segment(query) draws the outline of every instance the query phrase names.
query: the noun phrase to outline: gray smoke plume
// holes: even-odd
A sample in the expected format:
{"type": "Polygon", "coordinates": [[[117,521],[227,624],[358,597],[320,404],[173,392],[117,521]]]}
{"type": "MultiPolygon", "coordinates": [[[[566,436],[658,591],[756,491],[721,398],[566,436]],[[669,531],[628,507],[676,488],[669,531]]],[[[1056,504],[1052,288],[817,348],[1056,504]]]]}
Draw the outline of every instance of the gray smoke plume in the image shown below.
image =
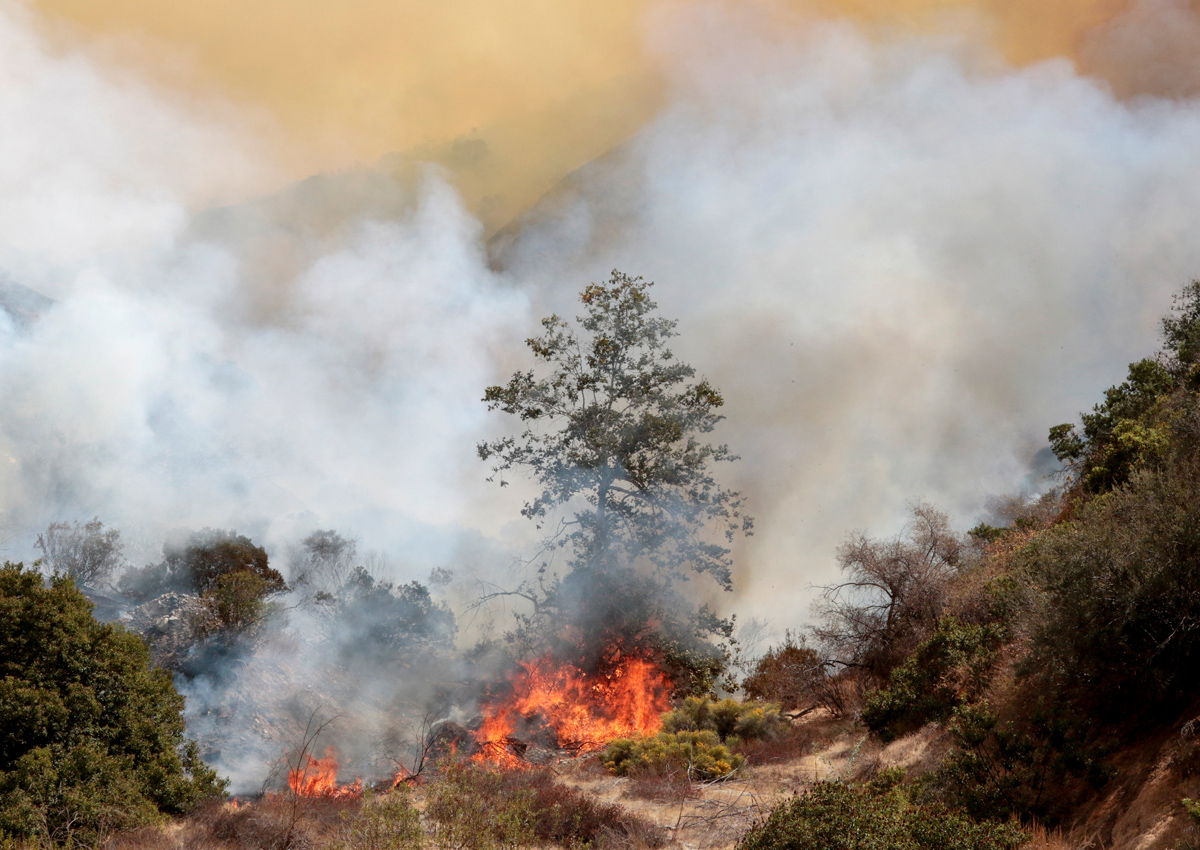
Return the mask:
{"type": "MultiPolygon", "coordinates": [[[[812,585],[831,578],[834,546],[854,527],[896,531],[909,498],[927,498],[971,525],[991,495],[1041,487],[1046,429],[1088,407],[1131,361],[1150,353],[1171,292],[1200,272],[1200,106],[1186,87],[1168,99],[1115,92],[1062,59],[1013,69],[970,34],[871,38],[847,22],[780,16],[771,3],[669,3],[647,21],[647,37],[671,83],[665,109],[633,139],[574,175],[486,246],[479,223],[434,169],[411,183],[358,174],[372,203],[339,209],[319,228],[286,223],[279,204],[323,205],[321,192],[296,191],[283,201],[206,211],[234,185],[271,186],[270,162],[233,110],[199,109],[82,54],[50,48],[23,7],[0,5],[0,273],[45,296],[34,321],[0,309],[0,538],[7,558],[30,558],[35,533],[52,521],[100,518],[125,531],[129,558],[150,564],[170,528],[237,527],[285,564],[287,547],[318,528],[338,528],[389,556],[385,577],[403,582],[441,566],[506,584],[512,557],[527,552],[534,533],[519,520],[520,484],[503,493],[487,486],[472,447],[508,426],[485,416],[481,389],[523,366],[520,343],[551,310],[574,316],[576,292],[614,267],[652,279],[663,314],[681,318],[677,352],[725,391],[728,419],[720,436],[744,457],[729,484],[750,494],[759,530],[739,551],[738,596],[721,604],[790,626],[805,619],[812,585]]],[[[265,644],[230,682],[206,680],[189,691],[193,731],[240,743],[220,764],[249,787],[278,742],[245,726],[265,681],[303,718],[312,681],[338,665],[301,641],[265,644]]],[[[1088,67],[1124,67],[1186,7],[1144,0],[1089,42],[1088,67]]],[[[342,705],[385,705],[404,689],[405,672],[336,685],[342,705]]],[[[292,634],[315,627],[293,612],[292,634]]]]}

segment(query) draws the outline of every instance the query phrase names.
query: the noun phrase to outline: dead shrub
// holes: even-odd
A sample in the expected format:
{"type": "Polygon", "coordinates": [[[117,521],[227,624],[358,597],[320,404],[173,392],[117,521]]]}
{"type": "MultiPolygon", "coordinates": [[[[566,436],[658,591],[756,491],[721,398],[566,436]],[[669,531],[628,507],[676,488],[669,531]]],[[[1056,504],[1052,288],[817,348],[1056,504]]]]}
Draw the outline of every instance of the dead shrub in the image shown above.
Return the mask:
{"type": "Polygon", "coordinates": [[[102,844],[103,850],[181,850],[183,844],[177,833],[173,833],[162,826],[153,825],[120,833],[111,837],[102,844]]]}
{"type": "Polygon", "coordinates": [[[699,790],[689,778],[686,770],[670,769],[665,766],[645,766],[633,772],[630,777],[631,780],[625,792],[626,796],[658,803],[677,803],[700,797],[699,790]]]}
{"type": "Polygon", "coordinates": [[[735,751],[744,757],[751,766],[780,763],[808,756],[813,740],[812,732],[805,728],[790,725],[776,733],[773,737],[743,740],[737,743],[735,751]]]}
{"type": "Polygon", "coordinates": [[[600,802],[580,790],[558,781],[549,770],[510,771],[504,775],[503,787],[507,793],[529,793],[532,798],[533,828],[537,838],[571,847],[594,845],[604,846],[613,843],[613,839],[629,839],[657,832],[653,826],[616,804],[600,802]]]}
{"type": "Polygon", "coordinates": [[[342,820],[340,815],[357,811],[362,802],[354,798],[303,797],[269,794],[259,800],[235,806],[215,801],[201,806],[189,817],[183,838],[184,845],[189,848],[224,847],[252,850],[302,850],[325,846],[342,820]]]}

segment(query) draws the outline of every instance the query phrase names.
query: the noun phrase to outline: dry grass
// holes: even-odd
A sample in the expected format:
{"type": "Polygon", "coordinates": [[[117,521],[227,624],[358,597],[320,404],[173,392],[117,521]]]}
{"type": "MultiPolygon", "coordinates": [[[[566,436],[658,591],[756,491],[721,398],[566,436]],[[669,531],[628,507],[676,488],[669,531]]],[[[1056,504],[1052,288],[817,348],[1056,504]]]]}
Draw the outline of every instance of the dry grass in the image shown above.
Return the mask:
{"type": "Polygon", "coordinates": [[[332,840],[343,813],[353,813],[361,807],[361,801],[353,798],[297,798],[269,795],[257,801],[240,804],[213,802],[203,805],[184,821],[160,827],[148,827],[116,836],[105,843],[104,850],[308,850],[325,846],[332,840]]]}
{"type": "Polygon", "coordinates": [[[1065,835],[1061,829],[1050,830],[1038,822],[1025,828],[1030,835],[1030,840],[1023,850],[1082,850],[1086,847],[1092,847],[1090,843],[1081,844],[1065,835]]]}
{"type": "Polygon", "coordinates": [[[793,725],[781,734],[773,737],[748,740],[739,743],[736,749],[737,753],[744,756],[751,767],[789,762],[807,756],[813,748],[814,738],[812,731],[808,727],[793,725]]]}
{"type": "Polygon", "coordinates": [[[696,784],[691,781],[684,770],[657,769],[646,767],[640,769],[630,777],[623,796],[654,802],[672,804],[699,797],[696,784]]]}

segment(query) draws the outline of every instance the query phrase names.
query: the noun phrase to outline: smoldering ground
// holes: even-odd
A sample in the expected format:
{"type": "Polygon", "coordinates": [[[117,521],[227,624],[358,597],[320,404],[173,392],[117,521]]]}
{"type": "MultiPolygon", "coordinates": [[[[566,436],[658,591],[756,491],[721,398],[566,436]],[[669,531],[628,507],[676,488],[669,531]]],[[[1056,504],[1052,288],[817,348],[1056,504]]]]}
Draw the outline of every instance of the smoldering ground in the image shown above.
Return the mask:
{"type": "MultiPolygon", "coordinates": [[[[831,578],[834,547],[851,528],[895,531],[910,497],[933,500],[971,525],[991,494],[1043,483],[1028,476],[1050,426],[1070,418],[1155,344],[1156,319],[1199,266],[1200,120],[1188,51],[1176,39],[1198,20],[1189,2],[1069,3],[1042,24],[990,3],[729,4],[691,2],[629,6],[605,33],[624,46],[605,72],[552,65],[579,86],[514,83],[522,96],[487,111],[449,65],[430,84],[456,109],[395,105],[412,120],[400,135],[364,118],[340,148],[321,97],[281,113],[271,105],[296,95],[205,71],[223,43],[214,29],[182,73],[154,78],[162,42],[123,58],[134,37],[114,17],[71,32],[24,5],[0,6],[0,269],[55,301],[31,324],[0,316],[0,506],[8,557],[29,558],[34,533],[52,520],[96,517],[125,530],[134,562],[149,562],[169,527],[233,526],[280,553],[314,528],[338,528],[389,554],[396,579],[425,576],[434,565],[498,581],[537,536],[519,520],[520,483],[503,492],[487,484],[472,447],[509,426],[484,414],[481,389],[523,366],[521,342],[549,311],[574,315],[574,294],[615,267],[654,279],[663,314],[681,318],[677,351],[726,392],[728,418],[719,436],[743,456],[727,483],[750,495],[759,530],[738,552],[737,593],[723,604],[787,625],[805,618],[810,585],[831,578]],[[621,78],[641,81],[592,110],[588,93],[621,78]],[[299,162],[343,168],[289,189],[299,162]],[[504,184],[505,203],[485,208],[490,186],[504,184]],[[538,193],[588,160],[529,210],[538,193]]],[[[551,73],[514,59],[514,82],[551,73]]],[[[354,96],[369,115],[377,90],[363,83],[354,96]]],[[[308,668],[292,659],[286,675],[301,683],[308,668]]]]}

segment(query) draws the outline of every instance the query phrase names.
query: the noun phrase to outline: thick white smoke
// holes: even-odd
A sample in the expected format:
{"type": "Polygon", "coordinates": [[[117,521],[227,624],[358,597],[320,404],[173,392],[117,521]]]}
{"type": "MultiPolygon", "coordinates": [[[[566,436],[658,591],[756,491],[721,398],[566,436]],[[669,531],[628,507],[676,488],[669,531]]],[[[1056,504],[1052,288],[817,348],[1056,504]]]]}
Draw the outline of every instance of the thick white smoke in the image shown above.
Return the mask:
{"type": "MultiPolygon", "coordinates": [[[[469,548],[474,568],[503,575],[518,544],[500,538],[516,505],[485,485],[473,444],[508,424],[487,418],[481,390],[515,368],[538,315],[576,312],[575,293],[613,268],[655,279],[663,313],[681,318],[677,351],[725,391],[729,418],[720,437],[743,455],[729,481],[751,494],[759,532],[740,552],[738,609],[785,626],[804,621],[812,584],[833,577],[833,548],[854,526],[894,532],[908,498],[927,498],[973,524],[988,495],[1038,486],[1046,429],[1085,408],[1136,359],[1149,353],[1171,292],[1200,271],[1200,104],[1190,99],[1124,101],[1062,60],[1014,70],[968,36],[871,40],[848,24],[785,16],[764,4],[672,3],[648,22],[648,37],[672,82],[667,109],[627,145],[574,175],[486,252],[479,225],[433,171],[389,220],[349,220],[278,265],[288,272],[259,277],[277,229],[218,237],[192,219],[208,197],[227,199],[236,185],[266,185],[272,170],[235,115],[196,109],[78,54],[52,51],[20,8],[0,4],[0,272],[57,300],[27,327],[0,313],[0,524],[8,558],[30,558],[32,534],[52,520],[99,517],[145,543],[133,556],[149,562],[169,527],[235,527],[276,548],[318,527],[342,529],[392,556],[400,578],[423,576],[431,565],[458,566],[469,548]]],[[[1093,48],[1102,59],[1133,45],[1129,20],[1093,48]]],[[[1135,14],[1176,7],[1145,1],[1135,14]]]]}
{"type": "Polygon", "coordinates": [[[978,519],[988,495],[1039,486],[1047,428],[1091,406],[1105,387],[1123,378],[1125,364],[1156,349],[1156,321],[1170,306],[1170,294],[1200,271],[1200,107],[1193,101],[1142,100],[1126,104],[1062,59],[1017,71],[966,39],[871,41],[846,23],[794,20],[789,28],[752,5],[693,4],[658,18],[651,33],[673,82],[670,108],[624,149],[578,173],[502,250],[505,268],[517,278],[551,288],[559,281],[597,278],[614,265],[655,279],[664,311],[682,318],[679,350],[727,392],[729,422],[723,436],[742,453],[741,484],[753,494],[759,532],[742,553],[744,609],[782,624],[804,617],[809,583],[833,579],[832,550],[852,527],[893,533],[910,499],[926,498],[951,510],[964,525],[978,519]]]}
{"type": "Polygon", "coordinates": [[[352,223],[339,243],[319,246],[266,316],[255,305],[262,282],[251,274],[235,248],[189,235],[189,206],[228,190],[231,181],[264,179],[249,142],[134,82],[116,78],[82,55],[56,55],[18,10],[3,5],[0,14],[0,266],[7,277],[59,300],[39,321],[22,330],[0,310],[0,518],[15,542],[8,554],[25,557],[30,532],[55,519],[98,515],[119,528],[220,525],[265,533],[288,522],[370,528],[374,544],[396,546],[427,527],[456,525],[460,511],[459,470],[476,471],[471,447],[484,413],[478,399],[492,372],[489,350],[521,333],[527,300],[486,270],[476,222],[432,172],[403,220],[352,223]]]}

